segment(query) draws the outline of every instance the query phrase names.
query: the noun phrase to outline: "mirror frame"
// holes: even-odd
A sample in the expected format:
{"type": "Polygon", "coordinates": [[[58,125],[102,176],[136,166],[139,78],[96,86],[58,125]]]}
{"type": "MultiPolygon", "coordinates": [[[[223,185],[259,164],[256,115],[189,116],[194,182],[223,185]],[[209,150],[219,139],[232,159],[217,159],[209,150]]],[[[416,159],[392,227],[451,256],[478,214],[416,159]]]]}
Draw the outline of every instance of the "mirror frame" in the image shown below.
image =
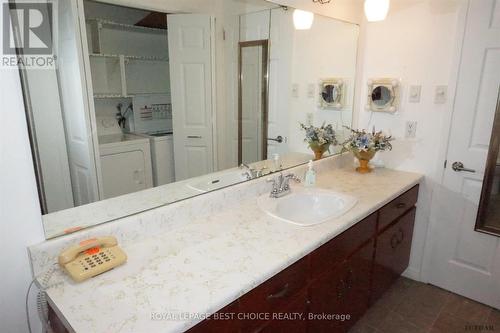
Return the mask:
{"type": "Polygon", "coordinates": [[[486,222],[488,207],[490,200],[490,195],[497,165],[497,162],[500,150],[500,87],[499,89],[499,93],[492,131],[489,147],[482,187],[481,196],[479,203],[477,216],[474,230],[480,232],[500,237],[500,226],[497,228],[489,226],[486,222]]]}
{"type": "Polygon", "coordinates": [[[268,129],[269,87],[269,40],[257,40],[253,41],[239,42],[238,47],[238,165],[243,164],[243,128],[242,124],[243,112],[242,96],[243,92],[243,77],[242,73],[243,65],[242,56],[243,48],[248,47],[253,47],[258,46],[262,47],[262,87],[266,87],[261,92],[261,102],[263,127],[262,130],[262,160],[266,160],[268,158],[267,153],[268,129]]]}
{"type": "Polygon", "coordinates": [[[383,112],[394,113],[398,111],[400,100],[400,80],[393,78],[379,78],[375,79],[368,79],[367,84],[368,88],[366,110],[374,112],[383,112]],[[381,106],[375,104],[372,98],[373,91],[379,87],[385,87],[389,89],[391,93],[391,101],[381,106]]]}
{"type": "Polygon", "coordinates": [[[338,110],[342,109],[345,105],[345,91],[346,93],[345,84],[345,80],[341,78],[331,78],[325,79],[320,81],[319,88],[319,106],[323,109],[329,109],[338,110]],[[330,103],[324,100],[323,95],[324,88],[328,86],[334,86],[338,91],[338,97],[334,103],[330,103]]]}

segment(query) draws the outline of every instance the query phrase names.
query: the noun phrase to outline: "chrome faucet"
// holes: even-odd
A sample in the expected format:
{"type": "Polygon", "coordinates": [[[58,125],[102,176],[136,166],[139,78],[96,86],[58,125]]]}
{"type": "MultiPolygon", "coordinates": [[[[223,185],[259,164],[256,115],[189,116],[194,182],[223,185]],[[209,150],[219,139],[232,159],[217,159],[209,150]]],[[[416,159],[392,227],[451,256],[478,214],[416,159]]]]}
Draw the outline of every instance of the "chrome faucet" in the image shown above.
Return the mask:
{"type": "Polygon", "coordinates": [[[247,180],[251,180],[262,176],[266,167],[259,169],[255,169],[244,163],[242,163],[239,168],[242,169],[246,170],[245,171],[242,175],[246,176],[247,180]]]}
{"type": "Polygon", "coordinates": [[[286,175],[283,175],[283,173],[281,173],[273,179],[269,179],[268,182],[272,182],[273,183],[272,190],[270,194],[271,199],[272,198],[280,198],[292,192],[289,183],[290,180],[292,180],[296,182],[296,183],[300,183],[301,181],[298,177],[291,173],[286,175]]]}

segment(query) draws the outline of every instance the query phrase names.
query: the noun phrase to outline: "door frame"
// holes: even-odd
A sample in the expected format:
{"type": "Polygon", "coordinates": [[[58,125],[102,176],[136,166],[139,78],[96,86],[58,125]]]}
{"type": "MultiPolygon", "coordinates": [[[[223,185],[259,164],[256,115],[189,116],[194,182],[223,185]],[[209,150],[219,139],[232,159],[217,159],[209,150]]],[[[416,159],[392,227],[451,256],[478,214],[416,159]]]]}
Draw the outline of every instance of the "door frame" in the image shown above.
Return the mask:
{"type": "MultiPolygon", "coordinates": [[[[446,168],[451,167],[447,160],[448,151],[450,144],[450,137],[456,103],[457,91],[462,60],[463,47],[466,31],[470,4],[471,0],[464,0],[460,4],[457,20],[456,29],[456,38],[454,54],[452,61],[448,90],[450,101],[446,111],[446,115],[443,120],[443,127],[442,125],[443,134],[440,138],[438,144],[438,156],[435,171],[431,176],[435,181],[435,186],[442,186],[444,182],[445,172],[446,168]]],[[[432,254],[432,244],[435,244],[434,226],[439,223],[435,217],[436,213],[435,203],[432,197],[435,193],[431,193],[429,209],[428,221],[421,268],[419,279],[423,282],[429,282],[432,254]]]]}
{"type": "Polygon", "coordinates": [[[243,42],[239,42],[238,47],[238,165],[242,165],[242,160],[243,154],[242,150],[243,144],[242,139],[242,117],[243,113],[242,106],[242,51],[243,47],[262,46],[262,71],[264,75],[262,77],[262,87],[264,87],[261,92],[261,96],[262,120],[263,124],[262,129],[262,160],[267,160],[268,119],[268,111],[269,89],[269,39],[264,40],[259,40],[243,42]]]}

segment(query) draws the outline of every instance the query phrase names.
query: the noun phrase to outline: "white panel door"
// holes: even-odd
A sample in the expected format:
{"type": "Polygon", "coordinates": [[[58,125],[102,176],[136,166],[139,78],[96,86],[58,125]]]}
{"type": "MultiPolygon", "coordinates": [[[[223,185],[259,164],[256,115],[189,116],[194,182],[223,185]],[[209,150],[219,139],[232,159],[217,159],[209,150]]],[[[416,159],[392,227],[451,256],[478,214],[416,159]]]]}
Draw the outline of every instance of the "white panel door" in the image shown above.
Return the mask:
{"type": "Polygon", "coordinates": [[[241,68],[242,116],[242,162],[247,164],[263,160],[262,144],[263,132],[262,87],[262,46],[246,46],[241,48],[241,58],[242,64],[241,68]]]}
{"type": "Polygon", "coordinates": [[[474,0],[469,3],[453,117],[449,141],[447,163],[442,186],[435,190],[433,199],[431,231],[431,249],[428,255],[430,264],[428,268],[429,282],[462,295],[500,309],[500,243],[499,238],[473,231],[474,227],[482,185],[486,160],[500,83],[500,14],[500,0],[474,0]],[[459,161],[467,167],[476,170],[475,173],[453,171],[452,164],[459,161]]]}
{"type": "Polygon", "coordinates": [[[76,1],[58,1],[59,30],[58,53],[58,74],[59,84],[68,151],[68,155],[74,200],[76,206],[85,204],[99,200],[98,173],[95,158],[94,136],[92,132],[91,115],[87,94],[82,45],[80,30],[79,13],[76,1]]]}
{"type": "Polygon", "coordinates": [[[188,14],[168,15],[168,31],[173,121],[175,173],[177,181],[213,172],[214,168],[212,95],[212,72],[211,17],[206,15],[188,14]]]}
{"type": "Polygon", "coordinates": [[[293,24],[292,12],[278,8],[271,10],[271,25],[270,36],[269,91],[268,132],[268,138],[276,138],[281,135],[285,140],[281,143],[270,140],[268,142],[268,158],[272,158],[274,154],[284,155],[289,152],[288,138],[289,136],[289,118],[291,94],[290,93],[291,87],[290,87],[292,68],[292,58],[295,30],[293,24]]]}

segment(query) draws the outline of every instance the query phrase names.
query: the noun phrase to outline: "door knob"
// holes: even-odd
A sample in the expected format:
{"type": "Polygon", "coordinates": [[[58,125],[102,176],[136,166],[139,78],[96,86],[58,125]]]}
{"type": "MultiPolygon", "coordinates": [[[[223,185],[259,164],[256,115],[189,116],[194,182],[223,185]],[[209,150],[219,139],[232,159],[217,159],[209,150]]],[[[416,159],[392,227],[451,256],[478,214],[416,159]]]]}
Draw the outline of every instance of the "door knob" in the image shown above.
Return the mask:
{"type": "Polygon", "coordinates": [[[452,165],[452,169],[456,172],[466,172],[475,173],[476,171],[472,169],[466,168],[465,168],[463,163],[461,162],[454,162],[452,165]]]}
{"type": "Polygon", "coordinates": [[[275,138],[268,138],[268,141],[274,141],[279,143],[283,143],[284,139],[280,134],[279,136],[278,136],[275,138]]]}

